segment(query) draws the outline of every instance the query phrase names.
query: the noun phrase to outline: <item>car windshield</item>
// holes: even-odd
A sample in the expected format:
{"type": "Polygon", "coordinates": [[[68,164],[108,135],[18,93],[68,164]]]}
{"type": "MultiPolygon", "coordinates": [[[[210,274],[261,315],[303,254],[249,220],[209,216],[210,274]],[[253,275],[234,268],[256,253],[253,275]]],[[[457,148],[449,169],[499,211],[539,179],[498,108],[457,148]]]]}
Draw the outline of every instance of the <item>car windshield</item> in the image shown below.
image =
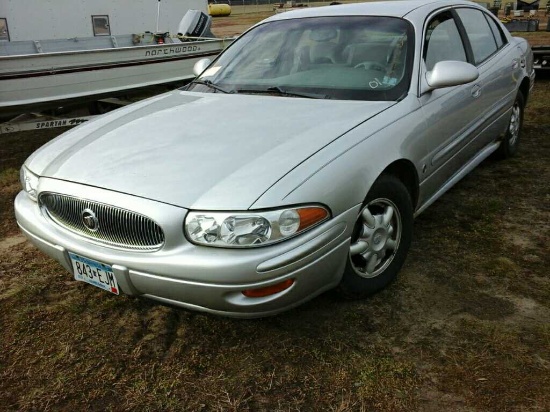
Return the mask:
{"type": "Polygon", "coordinates": [[[408,91],[413,47],[412,26],[403,19],[389,17],[341,16],[273,21],[259,25],[245,34],[219,56],[203,74],[188,86],[187,90],[222,93],[265,94],[302,97],[350,100],[398,100],[408,91]]]}

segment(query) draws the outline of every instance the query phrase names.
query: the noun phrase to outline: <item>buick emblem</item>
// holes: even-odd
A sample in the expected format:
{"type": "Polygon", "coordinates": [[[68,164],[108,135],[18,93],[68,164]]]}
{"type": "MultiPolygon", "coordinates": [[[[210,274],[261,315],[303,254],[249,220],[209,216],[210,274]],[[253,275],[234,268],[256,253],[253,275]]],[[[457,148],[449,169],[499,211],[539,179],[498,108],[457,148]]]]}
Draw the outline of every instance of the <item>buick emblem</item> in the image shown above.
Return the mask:
{"type": "Polygon", "coordinates": [[[86,209],[82,211],[81,216],[82,222],[87,229],[93,232],[96,232],[99,228],[99,222],[94,212],[90,209],[86,209]]]}

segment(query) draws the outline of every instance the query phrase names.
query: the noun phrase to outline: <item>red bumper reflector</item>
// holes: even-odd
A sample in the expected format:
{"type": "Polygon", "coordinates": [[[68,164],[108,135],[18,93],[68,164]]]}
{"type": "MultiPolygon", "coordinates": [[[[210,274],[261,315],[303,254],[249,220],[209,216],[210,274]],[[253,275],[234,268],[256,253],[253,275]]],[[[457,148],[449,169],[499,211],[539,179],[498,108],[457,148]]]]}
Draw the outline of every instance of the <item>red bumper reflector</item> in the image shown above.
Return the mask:
{"type": "Polygon", "coordinates": [[[294,279],[289,279],[277,284],[268,286],[263,288],[254,289],[250,289],[242,291],[242,294],[247,297],[254,298],[269,296],[280,292],[287,289],[294,283],[294,279]]]}

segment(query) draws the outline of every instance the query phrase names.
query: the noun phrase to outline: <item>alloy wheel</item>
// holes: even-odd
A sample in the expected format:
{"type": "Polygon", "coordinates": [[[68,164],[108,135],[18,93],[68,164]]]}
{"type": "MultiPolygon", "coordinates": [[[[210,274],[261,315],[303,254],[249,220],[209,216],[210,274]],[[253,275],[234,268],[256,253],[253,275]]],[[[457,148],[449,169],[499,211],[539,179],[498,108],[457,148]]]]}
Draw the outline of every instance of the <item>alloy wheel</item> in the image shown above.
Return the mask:
{"type": "Polygon", "coordinates": [[[399,247],[402,230],[402,225],[401,216],[399,210],[391,200],[383,198],[379,198],[370,202],[364,207],[359,216],[357,223],[355,234],[350,245],[350,261],[355,272],[360,276],[364,278],[373,278],[379,275],[391,264],[399,247]]]}

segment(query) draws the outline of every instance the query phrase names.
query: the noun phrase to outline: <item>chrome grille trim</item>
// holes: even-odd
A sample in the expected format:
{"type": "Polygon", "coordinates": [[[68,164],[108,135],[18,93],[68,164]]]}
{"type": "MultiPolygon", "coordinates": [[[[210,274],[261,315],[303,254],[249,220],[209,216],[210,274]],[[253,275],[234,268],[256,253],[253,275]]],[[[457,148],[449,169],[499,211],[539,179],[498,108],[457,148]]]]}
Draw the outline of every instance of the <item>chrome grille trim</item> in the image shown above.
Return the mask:
{"type": "Polygon", "coordinates": [[[50,219],[63,228],[71,232],[103,245],[121,249],[140,251],[154,251],[159,249],[164,245],[165,237],[161,227],[151,219],[143,215],[129,210],[98,202],[71,196],[49,192],[44,192],[39,195],[39,203],[42,209],[50,219]],[[99,223],[97,231],[90,230],[83,223],[82,214],[85,209],[91,209],[95,214],[99,223]]]}

